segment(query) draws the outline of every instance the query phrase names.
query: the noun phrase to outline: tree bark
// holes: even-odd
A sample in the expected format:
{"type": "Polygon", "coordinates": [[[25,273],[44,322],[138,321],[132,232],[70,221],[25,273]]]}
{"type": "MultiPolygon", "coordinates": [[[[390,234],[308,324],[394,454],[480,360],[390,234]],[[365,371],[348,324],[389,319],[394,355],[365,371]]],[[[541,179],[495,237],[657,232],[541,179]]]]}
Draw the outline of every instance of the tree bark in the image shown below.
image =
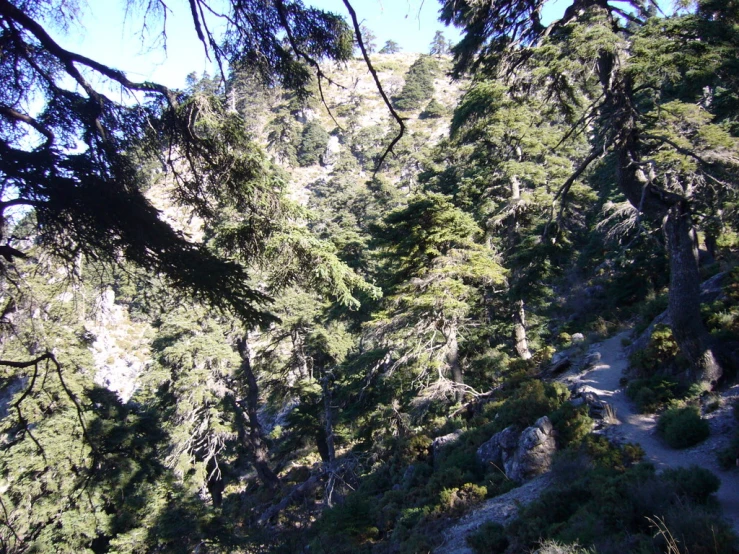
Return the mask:
{"type": "Polygon", "coordinates": [[[321,380],[322,390],[323,388],[324,410],[324,422],[325,438],[326,454],[328,459],[328,463],[333,463],[335,460],[335,447],[334,434],[333,417],[331,404],[332,400],[331,389],[329,381],[329,375],[325,375],[321,380]]]}
{"type": "Polygon", "coordinates": [[[268,450],[262,429],[258,419],[258,405],[259,393],[258,384],[252,369],[246,339],[238,339],[237,344],[238,350],[242,360],[239,370],[239,376],[244,378],[246,386],[246,419],[248,427],[248,432],[240,432],[243,443],[252,458],[252,463],[261,482],[269,489],[275,489],[279,484],[279,479],[269,466],[268,459],[268,450]]]}
{"type": "MultiPolygon", "coordinates": [[[[446,352],[445,356],[447,365],[449,369],[453,382],[460,385],[464,384],[464,380],[460,363],[459,357],[458,336],[458,332],[456,324],[452,323],[445,328],[444,332],[446,340],[446,352]]],[[[455,399],[458,403],[462,401],[464,394],[462,387],[457,387],[455,391],[455,399]]]]}
{"type": "Polygon", "coordinates": [[[528,348],[525,324],[525,312],[523,300],[518,300],[513,316],[514,322],[514,329],[515,347],[516,351],[521,358],[528,361],[532,356],[528,348]]]}
{"type": "Polygon", "coordinates": [[[687,200],[672,205],[669,209],[663,225],[670,260],[670,281],[668,305],[668,311],[673,334],[682,354],[691,365],[691,376],[693,380],[705,382],[715,385],[722,376],[722,369],[713,350],[711,337],[703,323],[700,312],[700,277],[698,267],[698,250],[687,200]]]}

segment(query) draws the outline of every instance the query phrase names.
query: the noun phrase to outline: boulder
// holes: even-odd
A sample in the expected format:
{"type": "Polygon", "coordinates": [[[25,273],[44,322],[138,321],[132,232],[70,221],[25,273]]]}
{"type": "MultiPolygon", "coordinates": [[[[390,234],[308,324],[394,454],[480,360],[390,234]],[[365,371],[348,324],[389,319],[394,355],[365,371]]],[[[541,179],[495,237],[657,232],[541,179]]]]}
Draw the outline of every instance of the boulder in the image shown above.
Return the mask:
{"type": "Polygon", "coordinates": [[[589,369],[599,364],[601,360],[601,353],[596,351],[590,353],[585,357],[584,361],[584,365],[585,369],[589,369]]]}
{"type": "Polygon", "coordinates": [[[608,403],[600,399],[598,395],[591,387],[585,386],[580,386],[575,388],[569,402],[575,406],[588,405],[588,415],[594,419],[604,419],[606,415],[608,403]]]}
{"type": "Polygon", "coordinates": [[[509,479],[519,482],[524,481],[548,471],[551,464],[552,457],[556,450],[556,444],[552,424],[548,417],[544,416],[532,426],[519,433],[513,427],[509,427],[494,436],[477,450],[477,459],[485,465],[492,464],[503,470],[509,479]]]}
{"type": "Polygon", "coordinates": [[[476,454],[479,461],[485,466],[492,464],[502,468],[506,459],[510,459],[513,455],[515,451],[520,433],[516,430],[514,426],[510,426],[495,435],[489,440],[479,447],[476,454]]]}
{"type": "Polygon", "coordinates": [[[576,344],[581,343],[585,341],[585,336],[581,333],[574,333],[571,337],[571,342],[572,344],[576,344]]]}
{"type": "Polygon", "coordinates": [[[434,461],[435,464],[440,451],[445,447],[457,441],[463,433],[463,430],[456,430],[456,431],[440,437],[435,438],[432,442],[431,448],[434,461]]]}

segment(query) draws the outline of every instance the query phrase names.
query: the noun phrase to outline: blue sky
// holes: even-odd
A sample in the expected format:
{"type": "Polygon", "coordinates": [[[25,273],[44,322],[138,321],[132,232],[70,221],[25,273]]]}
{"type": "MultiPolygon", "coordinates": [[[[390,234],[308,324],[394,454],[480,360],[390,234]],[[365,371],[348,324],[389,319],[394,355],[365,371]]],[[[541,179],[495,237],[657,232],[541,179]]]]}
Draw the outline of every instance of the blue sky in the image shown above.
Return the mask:
{"type": "MultiPolygon", "coordinates": [[[[91,0],[83,15],[80,27],[56,38],[66,47],[127,73],[132,80],[153,80],[172,87],[182,87],[188,74],[192,72],[214,74],[215,67],[205,59],[202,45],[197,39],[186,0],[167,1],[172,10],[167,19],[167,53],[163,51],[155,33],[141,38],[142,18],[134,15],[124,19],[124,2],[120,0],[91,0]]],[[[445,28],[438,20],[439,4],[437,0],[354,0],[352,4],[360,20],[376,33],[378,49],[388,39],[396,40],[406,52],[427,52],[436,30],[442,30],[448,39],[455,41],[460,37],[454,28],[445,28]]],[[[308,4],[349,17],[341,0],[304,0],[308,4]]],[[[552,2],[551,13],[556,13],[557,4],[565,4],[566,0],[552,2]]],[[[161,26],[151,25],[158,31],[161,26]]]]}

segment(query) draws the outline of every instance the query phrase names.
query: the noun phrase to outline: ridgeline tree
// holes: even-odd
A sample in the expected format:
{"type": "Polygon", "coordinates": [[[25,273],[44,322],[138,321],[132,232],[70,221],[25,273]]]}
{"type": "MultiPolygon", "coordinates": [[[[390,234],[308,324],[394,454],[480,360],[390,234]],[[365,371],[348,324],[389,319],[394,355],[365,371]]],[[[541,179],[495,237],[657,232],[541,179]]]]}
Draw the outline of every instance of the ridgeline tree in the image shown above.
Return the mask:
{"type": "Polygon", "coordinates": [[[395,41],[391,40],[387,40],[384,45],[379,52],[381,54],[395,54],[400,52],[401,48],[399,44],[395,41]]]}
{"type": "Polygon", "coordinates": [[[450,54],[450,49],[448,41],[446,40],[442,31],[436,31],[429,48],[429,54],[439,59],[446,55],[450,54]]]}

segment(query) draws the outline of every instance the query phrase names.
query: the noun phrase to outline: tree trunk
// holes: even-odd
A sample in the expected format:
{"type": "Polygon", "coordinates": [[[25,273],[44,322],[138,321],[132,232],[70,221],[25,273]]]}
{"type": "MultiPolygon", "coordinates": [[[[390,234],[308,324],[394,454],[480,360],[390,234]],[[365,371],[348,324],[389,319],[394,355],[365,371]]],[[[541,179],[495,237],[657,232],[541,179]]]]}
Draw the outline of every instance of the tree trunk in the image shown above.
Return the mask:
{"type": "Polygon", "coordinates": [[[329,381],[329,375],[325,375],[321,380],[324,402],[324,421],[326,453],[329,463],[333,463],[335,459],[335,449],[334,432],[332,410],[331,404],[332,400],[331,389],[329,381]]]}
{"type": "Polygon", "coordinates": [[[247,449],[250,453],[254,467],[261,482],[269,489],[275,489],[279,484],[279,479],[269,466],[268,459],[268,450],[261,426],[258,420],[258,403],[259,393],[258,384],[252,369],[246,339],[239,339],[237,345],[242,361],[239,370],[239,377],[243,377],[246,383],[246,418],[248,426],[248,433],[240,433],[247,449]]]}
{"type": "Polygon", "coordinates": [[[668,310],[673,334],[682,354],[691,365],[692,379],[715,385],[722,376],[722,370],[712,348],[710,336],[702,321],[700,311],[700,277],[698,269],[698,250],[687,201],[682,200],[670,207],[664,222],[664,230],[670,260],[670,280],[668,310]]]}
{"type": "MultiPolygon", "coordinates": [[[[458,333],[456,324],[451,324],[445,328],[444,332],[446,339],[446,352],[445,356],[447,365],[450,371],[453,382],[459,385],[463,385],[464,381],[459,358],[458,337],[458,333]]],[[[457,387],[455,391],[455,401],[462,402],[464,393],[462,387],[457,387]]]]}
{"type": "Polygon", "coordinates": [[[513,313],[515,346],[516,351],[521,358],[528,361],[532,356],[529,350],[527,342],[524,304],[523,300],[519,300],[513,313]]]}
{"type": "Polygon", "coordinates": [[[212,499],[214,507],[220,507],[222,504],[223,492],[225,485],[223,477],[220,471],[217,467],[215,460],[211,459],[207,465],[206,470],[208,473],[208,477],[206,485],[212,499]]]}

